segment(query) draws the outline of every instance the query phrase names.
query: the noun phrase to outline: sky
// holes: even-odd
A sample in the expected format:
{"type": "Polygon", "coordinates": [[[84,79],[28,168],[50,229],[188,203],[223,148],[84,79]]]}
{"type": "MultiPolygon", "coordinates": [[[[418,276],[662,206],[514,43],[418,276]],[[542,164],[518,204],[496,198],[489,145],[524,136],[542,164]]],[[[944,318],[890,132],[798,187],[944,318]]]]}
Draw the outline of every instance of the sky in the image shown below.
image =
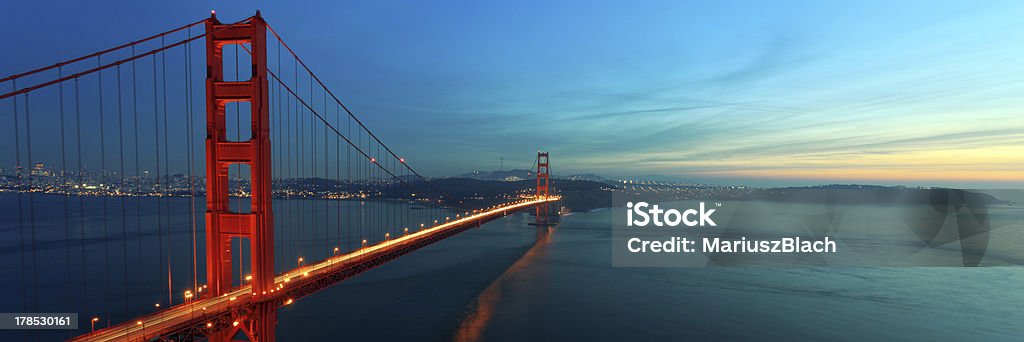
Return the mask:
{"type": "MultiPolygon", "coordinates": [[[[1019,188],[1024,185],[1024,62],[1024,2],[931,1],[504,1],[326,1],[322,2],[206,1],[47,2],[7,1],[0,5],[0,39],[9,53],[0,54],[0,75],[7,75],[130,41],[208,16],[212,8],[224,22],[251,16],[256,8],[331,89],[386,143],[427,176],[448,176],[475,170],[495,170],[504,157],[504,168],[531,168],[537,150],[550,151],[553,174],[593,173],[608,177],[667,176],[683,180],[724,184],[773,185],[856,183],[1019,188]]],[[[0,122],[9,123],[9,105],[3,105],[0,122]]]]}

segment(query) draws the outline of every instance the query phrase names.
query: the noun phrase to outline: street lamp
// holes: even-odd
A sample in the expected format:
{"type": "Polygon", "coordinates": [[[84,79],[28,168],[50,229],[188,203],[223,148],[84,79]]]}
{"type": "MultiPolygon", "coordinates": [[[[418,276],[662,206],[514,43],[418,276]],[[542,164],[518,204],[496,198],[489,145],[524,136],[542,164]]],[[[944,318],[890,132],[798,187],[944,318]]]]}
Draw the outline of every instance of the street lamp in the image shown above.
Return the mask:
{"type": "Polygon", "coordinates": [[[333,251],[334,253],[334,255],[338,255],[340,250],[339,247],[334,247],[333,251]]]}
{"type": "Polygon", "coordinates": [[[367,241],[368,240],[364,239],[362,241],[362,247],[366,247],[367,243],[367,241]]]}
{"type": "Polygon", "coordinates": [[[99,319],[98,317],[93,317],[90,322],[91,324],[91,332],[94,332],[95,330],[95,323],[100,320],[99,319]]]}
{"type": "Polygon", "coordinates": [[[297,267],[301,267],[302,264],[304,260],[304,258],[300,257],[297,260],[297,267]]]}

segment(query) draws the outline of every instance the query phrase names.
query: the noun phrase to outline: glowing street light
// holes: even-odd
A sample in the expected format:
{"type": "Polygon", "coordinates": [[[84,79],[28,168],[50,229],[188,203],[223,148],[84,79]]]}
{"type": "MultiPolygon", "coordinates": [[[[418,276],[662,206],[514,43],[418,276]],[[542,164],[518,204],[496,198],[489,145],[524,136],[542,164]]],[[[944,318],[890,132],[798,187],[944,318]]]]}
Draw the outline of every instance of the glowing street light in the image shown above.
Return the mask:
{"type": "Polygon", "coordinates": [[[367,241],[368,240],[364,239],[362,241],[362,247],[366,247],[367,243],[367,241]]]}
{"type": "Polygon", "coordinates": [[[95,330],[95,323],[99,321],[99,318],[97,317],[93,317],[90,322],[91,324],[91,332],[94,332],[95,330]]]}
{"type": "Polygon", "coordinates": [[[300,257],[297,260],[297,267],[301,267],[302,263],[304,262],[304,258],[300,257]]]}
{"type": "Polygon", "coordinates": [[[252,279],[252,275],[246,275],[245,277],[245,281],[251,281],[252,279]]]}
{"type": "Polygon", "coordinates": [[[334,247],[333,251],[334,255],[338,255],[340,251],[339,247],[334,247]]]}

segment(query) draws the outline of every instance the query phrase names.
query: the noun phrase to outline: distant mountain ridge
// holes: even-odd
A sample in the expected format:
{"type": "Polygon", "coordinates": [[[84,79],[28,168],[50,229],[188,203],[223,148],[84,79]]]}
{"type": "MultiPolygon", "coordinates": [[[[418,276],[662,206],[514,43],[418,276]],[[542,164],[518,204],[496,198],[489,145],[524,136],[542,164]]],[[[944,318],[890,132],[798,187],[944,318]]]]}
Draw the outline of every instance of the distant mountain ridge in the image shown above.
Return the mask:
{"type": "Polygon", "coordinates": [[[589,173],[584,174],[575,174],[564,177],[558,177],[564,179],[578,181],[606,182],[608,182],[608,179],[598,175],[589,173]]]}
{"type": "Polygon", "coordinates": [[[480,180],[505,181],[517,181],[529,179],[534,176],[531,170],[519,169],[512,169],[514,170],[488,171],[474,171],[452,177],[453,178],[466,178],[480,180]]]}

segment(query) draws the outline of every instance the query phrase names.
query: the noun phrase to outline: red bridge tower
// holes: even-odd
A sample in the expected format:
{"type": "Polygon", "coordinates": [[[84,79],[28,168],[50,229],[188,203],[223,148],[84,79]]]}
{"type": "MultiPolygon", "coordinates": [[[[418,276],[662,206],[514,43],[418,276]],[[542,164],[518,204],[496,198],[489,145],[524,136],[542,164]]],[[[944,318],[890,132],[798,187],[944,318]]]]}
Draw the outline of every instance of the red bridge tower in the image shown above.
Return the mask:
{"type": "MultiPolygon", "coordinates": [[[[540,198],[546,198],[550,195],[549,190],[549,156],[548,152],[542,152],[538,151],[537,160],[537,175],[536,196],[540,198]]],[[[549,208],[546,202],[535,207],[536,213],[535,217],[537,225],[547,225],[549,218],[549,208]]]]}
{"type": "Polygon", "coordinates": [[[251,341],[274,341],[276,314],[274,303],[267,301],[266,293],[274,287],[274,235],[271,199],[271,152],[267,68],[266,23],[258,12],[248,23],[229,25],[220,24],[214,13],[206,24],[207,74],[206,82],[207,122],[206,155],[206,258],[208,295],[217,296],[230,292],[232,285],[231,239],[236,237],[248,239],[250,246],[253,306],[243,317],[232,317],[238,324],[209,336],[211,341],[227,341],[242,333],[251,341]],[[251,208],[249,213],[231,212],[229,206],[228,167],[233,164],[247,164],[250,168],[251,196],[251,208]],[[248,44],[251,51],[251,78],[247,80],[224,81],[223,45],[248,44]],[[225,105],[230,102],[249,102],[251,110],[251,138],[243,141],[228,141],[226,135],[225,105]]]}

